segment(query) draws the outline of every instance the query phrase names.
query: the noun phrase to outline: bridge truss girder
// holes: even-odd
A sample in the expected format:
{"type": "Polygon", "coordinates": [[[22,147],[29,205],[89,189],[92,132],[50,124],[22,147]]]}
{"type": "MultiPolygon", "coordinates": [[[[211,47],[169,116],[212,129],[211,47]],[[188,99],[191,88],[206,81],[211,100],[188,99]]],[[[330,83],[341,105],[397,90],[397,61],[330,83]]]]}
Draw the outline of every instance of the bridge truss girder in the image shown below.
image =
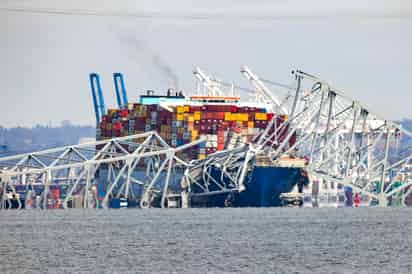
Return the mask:
{"type": "Polygon", "coordinates": [[[6,193],[9,188],[16,195],[16,187],[23,185],[28,189],[33,189],[37,186],[43,186],[42,197],[43,203],[42,207],[47,209],[47,198],[51,187],[59,185],[67,185],[66,197],[62,203],[62,208],[67,208],[69,201],[73,199],[75,193],[81,192],[83,197],[82,207],[86,208],[91,206],[90,201],[92,191],[96,191],[103,169],[107,174],[104,179],[105,194],[102,200],[102,206],[107,209],[109,198],[113,196],[138,199],[142,207],[150,207],[153,193],[161,197],[161,207],[165,206],[167,196],[169,192],[169,182],[173,168],[184,168],[190,164],[178,157],[178,153],[205,140],[200,140],[175,148],[170,147],[156,132],[147,132],[145,133],[99,141],[89,143],[52,149],[26,154],[0,158],[0,166],[3,167],[0,174],[2,190],[0,207],[5,208],[8,199],[6,193]],[[141,185],[141,193],[133,192],[132,184],[141,185]]]}

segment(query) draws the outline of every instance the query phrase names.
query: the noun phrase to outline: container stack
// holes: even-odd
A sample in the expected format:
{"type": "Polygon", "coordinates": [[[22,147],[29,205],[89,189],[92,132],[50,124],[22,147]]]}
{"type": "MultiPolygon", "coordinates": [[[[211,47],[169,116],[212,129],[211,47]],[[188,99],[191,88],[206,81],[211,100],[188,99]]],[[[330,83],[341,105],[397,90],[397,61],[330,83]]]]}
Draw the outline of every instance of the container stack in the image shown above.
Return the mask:
{"type": "MultiPolygon", "coordinates": [[[[202,159],[215,152],[236,147],[246,142],[250,142],[257,133],[267,127],[268,123],[274,117],[274,113],[267,113],[265,108],[247,107],[240,107],[233,105],[222,104],[190,105],[179,105],[171,108],[172,111],[165,109],[159,105],[129,104],[128,109],[112,109],[108,111],[108,114],[103,116],[97,131],[97,139],[109,139],[115,137],[131,135],[154,130],[172,147],[177,147],[192,142],[202,137],[207,141],[192,149],[183,153],[183,158],[188,159],[202,159]]],[[[283,116],[277,116],[279,123],[287,118],[283,116]]]]}

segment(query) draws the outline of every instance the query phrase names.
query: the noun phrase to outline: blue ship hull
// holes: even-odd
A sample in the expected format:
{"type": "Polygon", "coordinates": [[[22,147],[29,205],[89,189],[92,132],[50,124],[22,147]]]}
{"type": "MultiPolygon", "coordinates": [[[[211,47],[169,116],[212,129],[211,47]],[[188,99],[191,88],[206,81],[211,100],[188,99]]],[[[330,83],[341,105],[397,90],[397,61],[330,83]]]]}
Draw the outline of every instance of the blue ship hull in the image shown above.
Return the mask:
{"type": "MultiPolygon", "coordinates": [[[[300,192],[302,191],[304,185],[308,184],[308,177],[303,173],[301,168],[294,168],[267,166],[255,166],[249,174],[245,184],[246,190],[239,192],[235,191],[228,194],[228,193],[217,194],[212,196],[200,197],[192,197],[192,206],[221,207],[233,206],[234,207],[268,207],[281,206],[280,194],[290,192],[297,185],[300,192]]],[[[218,171],[212,176],[215,178],[220,178],[220,172],[218,171]]]]}
{"type": "MultiPolygon", "coordinates": [[[[300,192],[303,188],[303,186],[308,184],[307,176],[302,172],[302,168],[292,167],[260,166],[254,166],[251,171],[247,174],[245,181],[246,190],[239,192],[235,190],[229,192],[219,193],[220,189],[212,185],[208,187],[212,194],[215,190],[218,194],[205,195],[201,189],[197,189],[196,185],[192,185],[192,193],[190,203],[192,207],[268,207],[281,206],[280,194],[290,192],[297,185],[300,192]]],[[[98,184],[98,196],[103,197],[106,190],[101,187],[105,184],[106,172],[101,172],[100,176],[102,184],[98,184]]],[[[181,178],[182,174],[178,173],[173,176],[170,186],[178,186],[181,178]]],[[[218,181],[222,181],[221,171],[218,169],[214,169],[211,174],[214,179],[218,181]]],[[[160,199],[156,199],[151,206],[160,207],[160,199]]],[[[231,184],[228,178],[223,177],[223,186],[231,184]]],[[[138,206],[139,201],[135,202],[129,201],[129,207],[138,206]]],[[[142,193],[142,189],[135,189],[133,193],[142,193]]],[[[109,207],[118,207],[111,205],[109,207]]]]}

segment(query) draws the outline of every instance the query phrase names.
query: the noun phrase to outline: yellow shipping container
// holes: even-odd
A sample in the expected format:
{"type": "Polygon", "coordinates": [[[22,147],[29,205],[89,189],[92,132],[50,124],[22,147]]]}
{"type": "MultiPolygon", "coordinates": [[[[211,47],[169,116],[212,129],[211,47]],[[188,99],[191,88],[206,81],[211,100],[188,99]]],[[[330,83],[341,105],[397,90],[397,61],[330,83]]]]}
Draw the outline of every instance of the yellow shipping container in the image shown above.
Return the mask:
{"type": "Polygon", "coordinates": [[[237,113],[237,118],[236,116],[237,120],[236,118],[237,121],[241,121],[243,122],[248,121],[248,113],[237,113]]]}
{"type": "Polygon", "coordinates": [[[194,118],[193,115],[188,115],[187,120],[190,122],[194,122],[194,118]]]}
{"type": "Polygon", "coordinates": [[[267,120],[267,114],[265,113],[255,113],[255,120],[261,120],[259,121],[267,120]]]}
{"type": "Polygon", "coordinates": [[[184,115],[181,113],[180,113],[176,115],[176,120],[181,121],[185,120],[184,119],[184,115]]]}
{"type": "Polygon", "coordinates": [[[231,113],[231,112],[225,112],[224,119],[224,120],[229,121],[233,121],[233,116],[236,115],[231,113]]]}
{"type": "Polygon", "coordinates": [[[189,106],[184,106],[184,112],[189,112],[189,106]]]}
{"type": "Polygon", "coordinates": [[[248,128],[254,128],[254,122],[253,121],[249,121],[248,124],[248,128]]]}
{"type": "Polygon", "coordinates": [[[184,113],[185,111],[184,110],[184,106],[177,106],[176,110],[178,114],[179,113],[180,115],[180,113],[184,113]]]}
{"type": "Polygon", "coordinates": [[[199,154],[198,156],[198,160],[199,158],[201,160],[206,158],[206,155],[204,154],[199,154]]]}
{"type": "Polygon", "coordinates": [[[200,111],[196,111],[195,113],[194,111],[194,120],[197,121],[201,119],[201,115],[200,111]]]}
{"type": "Polygon", "coordinates": [[[194,137],[197,137],[198,135],[198,131],[196,130],[192,130],[191,134],[193,138],[194,137]]]}

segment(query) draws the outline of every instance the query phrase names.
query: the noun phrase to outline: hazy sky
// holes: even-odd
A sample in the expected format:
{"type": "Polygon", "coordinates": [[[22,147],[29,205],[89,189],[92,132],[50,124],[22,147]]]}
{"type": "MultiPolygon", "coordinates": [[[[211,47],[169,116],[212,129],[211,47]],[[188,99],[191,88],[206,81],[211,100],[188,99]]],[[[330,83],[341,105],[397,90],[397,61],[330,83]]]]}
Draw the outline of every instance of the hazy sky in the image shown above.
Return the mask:
{"type": "Polygon", "coordinates": [[[0,109],[0,126],[30,126],[51,121],[55,124],[67,119],[80,124],[94,124],[94,117],[87,74],[94,71],[100,73],[107,106],[115,106],[112,72],[119,71],[124,73],[129,100],[136,100],[139,94],[147,89],[164,90],[177,78],[179,86],[189,93],[194,87],[193,67],[197,65],[216,77],[248,86],[239,72],[240,65],[246,64],[264,78],[287,83],[291,82],[290,70],[297,68],[317,75],[364,102],[377,112],[391,119],[412,118],[412,90],[410,86],[412,59],[412,1],[408,0],[286,1],[224,1],[220,0],[206,1],[58,1],[53,0],[33,1],[1,0],[0,5],[0,73],[1,92],[0,109]]]}

